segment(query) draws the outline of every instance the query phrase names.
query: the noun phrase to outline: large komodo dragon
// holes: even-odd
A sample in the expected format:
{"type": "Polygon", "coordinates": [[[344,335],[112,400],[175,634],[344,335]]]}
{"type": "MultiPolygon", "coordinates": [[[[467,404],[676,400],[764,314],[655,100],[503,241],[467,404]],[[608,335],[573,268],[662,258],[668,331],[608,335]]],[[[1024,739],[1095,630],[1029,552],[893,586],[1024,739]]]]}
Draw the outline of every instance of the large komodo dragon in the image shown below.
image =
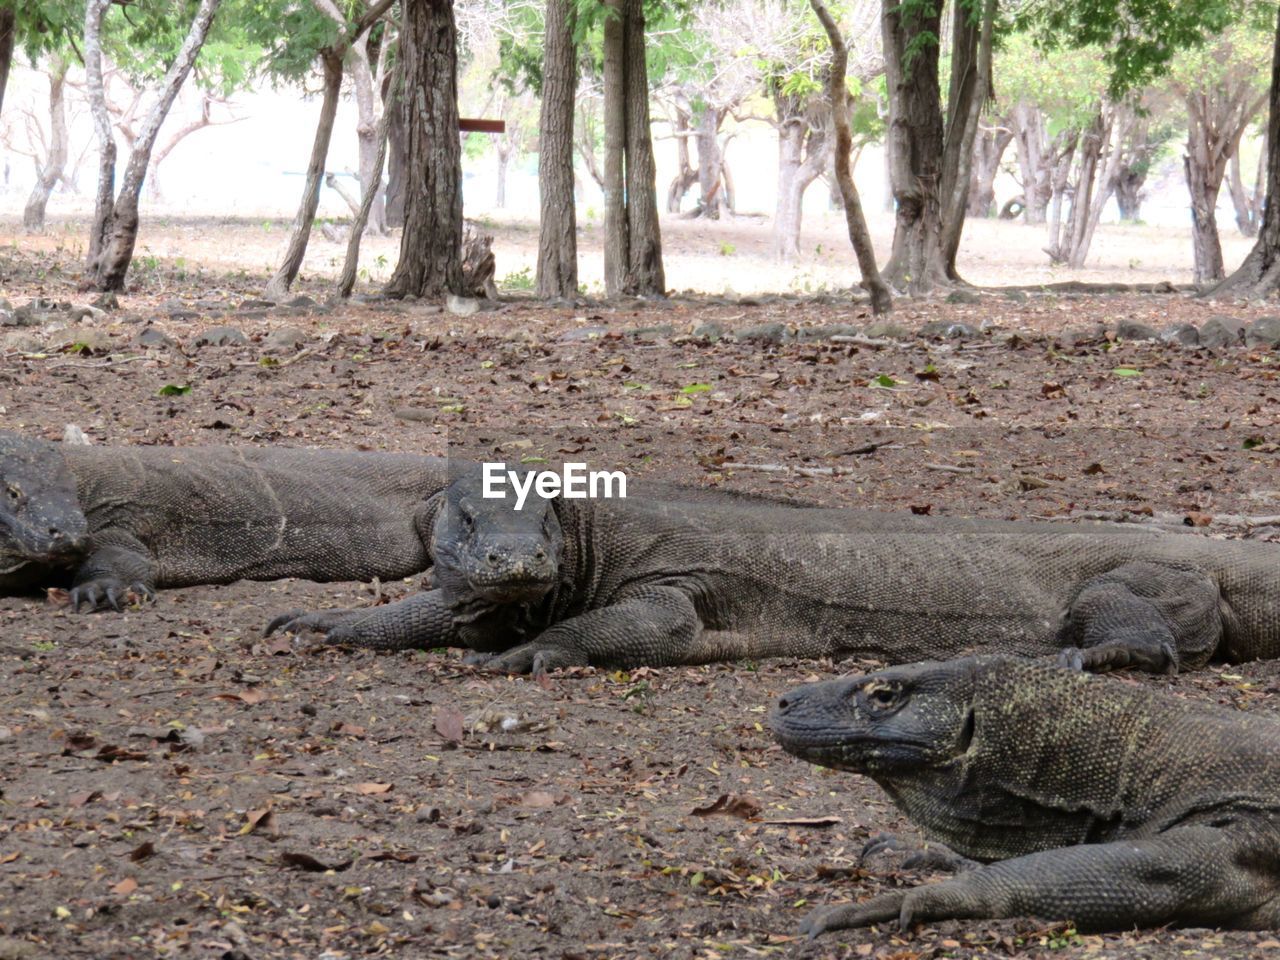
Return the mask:
{"type": "Polygon", "coordinates": [[[1213,655],[1236,661],[1280,654],[1280,549],[1270,545],[1111,527],[885,517],[856,511],[624,500],[531,499],[518,511],[510,499],[482,498],[478,477],[464,475],[431,504],[435,589],[393,604],[366,610],[284,614],[267,629],[320,629],[334,642],[391,649],[456,645],[482,652],[495,669],[535,673],[570,665],[659,666],[772,656],[861,656],[903,662],[981,652],[1040,654],[1060,650],[1072,665],[1093,669],[1129,666],[1161,671],[1201,665],[1213,655]]]}
{"type": "Polygon", "coordinates": [[[73,607],[117,607],[129,591],[148,597],[158,588],[295,577],[321,581],[403,578],[423,570],[430,564],[423,530],[427,499],[450,482],[446,459],[407,455],[258,447],[122,447],[57,444],[0,430],[0,595],[51,586],[70,585],[73,607]]]}
{"type": "Polygon", "coordinates": [[[1172,923],[1252,929],[1280,927],[1280,725],[1274,720],[1206,706],[1034,661],[980,656],[943,663],[923,663],[806,685],[783,694],[769,721],[783,748],[813,763],[868,775],[931,837],[969,858],[989,863],[942,882],[882,894],[863,902],[813,910],[802,926],[809,935],[897,919],[905,931],[913,922],[1022,916],[1073,921],[1083,929],[1106,930],[1172,923]]]}

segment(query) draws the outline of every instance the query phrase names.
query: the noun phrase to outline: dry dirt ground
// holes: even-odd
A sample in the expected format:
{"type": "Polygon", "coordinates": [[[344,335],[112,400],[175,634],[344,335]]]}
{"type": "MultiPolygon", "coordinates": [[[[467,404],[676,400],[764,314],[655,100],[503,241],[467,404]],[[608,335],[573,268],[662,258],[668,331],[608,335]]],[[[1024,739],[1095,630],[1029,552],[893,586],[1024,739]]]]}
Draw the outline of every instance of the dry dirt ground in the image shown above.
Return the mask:
{"type": "MultiPolygon", "coordinates": [[[[377,655],[259,637],[264,623],[282,608],[375,603],[369,585],[289,582],[165,591],[156,605],[84,616],[39,597],[0,601],[0,958],[651,957],[1257,957],[1280,949],[1276,934],[1170,929],[1084,937],[1060,922],[971,922],[841,933],[807,945],[794,936],[810,907],[929,879],[857,855],[870,834],[912,831],[871,782],[810,767],[780,752],[761,727],[769,702],[793,683],[851,669],[849,664],[777,661],[625,673],[584,670],[538,682],[475,672],[454,651],[377,655]],[[728,793],[747,817],[695,813],[728,793]]],[[[845,297],[544,306],[518,301],[463,319],[425,303],[246,307],[262,280],[157,262],[113,312],[60,330],[58,322],[1,333],[0,412],[5,427],[56,438],[73,422],[98,443],[347,445],[440,454],[458,445],[507,457],[572,459],[670,479],[856,506],[956,515],[1063,517],[1090,511],[1185,518],[1211,536],[1227,517],[1280,515],[1280,353],[1266,349],[1199,350],[1065,333],[1130,319],[1160,327],[1222,313],[1250,320],[1272,308],[1149,295],[1106,298],[984,295],[977,304],[902,303],[896,318],[910,328],[941,318],[989,327],[970,341],[907,339],[878,345],[800,338],[817,324],[866,324],[865,310],[845,297]],[[792,335],[781,342],[691,335],[712,321],[731,334],[778,322],[792,335]],[[200,333],[233,325],[248,339],[228,346],[196,346],[200,333]]],[[[1280,668],[1258,662],[1173,678],[1117,678],[1240,710],[1280,715],[1280,668]]],[[[17,306],[36,296],[83,303],[69,258],[37,249],[0,252],[0,292],[17,306]]],[[[408,581],[380,587],[392,599],[415,589],[408,581]]]]}

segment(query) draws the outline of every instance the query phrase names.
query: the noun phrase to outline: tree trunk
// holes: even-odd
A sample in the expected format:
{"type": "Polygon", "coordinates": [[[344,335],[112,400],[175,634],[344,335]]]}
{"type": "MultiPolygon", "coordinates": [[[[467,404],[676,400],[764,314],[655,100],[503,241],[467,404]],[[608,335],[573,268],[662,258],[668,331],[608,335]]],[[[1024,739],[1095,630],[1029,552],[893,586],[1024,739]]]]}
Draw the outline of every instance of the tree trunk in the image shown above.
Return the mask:
{"type": "Polygon", "coordinates": [[[1047,224],[1049,204],[1053,196],[1052,178],[1056,164],[1048,155],[1044,116],[1037,106],[1019,101],[1010,115],[1023,190],[1023,217],[1027,224],[1047,224]]]}
{"type": "Polygon", "coordinates": [[[974,153],[966,215],[972,217],[991,217],[995,215],[995,195],[994,182],[999,172],[1005,151],[1014,138],[1012,132],[1004,126],[980,130],[981,135],[975,139],[974,153]]]}
{"type": "MultiPolygon", "coordinates": [[[[351,295],[357,275],[360,246],[367,222],[381,189],[381,174],[386,157],[389,131],[392,112],[385,109],[377,127],[378,150],[373,165],[373,171],[376,175],[364,189],[361,204],[353,220],[342,272],[340,276],[337,291],[339,298],[346,299],[351,295]]],[[[398,66],[393,75],[393,87],[400,89],[403,70],[398,66]]]]}
{"type": "Polygon", "coordinates": [[[94,233],[105,238],[100,258],[92,264],[95,288],[104,291],[122,291],[136,242],[139,223],[138,206],[152,150],[161,126],[181,87],[192,68],[222,0],[202,0],[191,26],[176,57],[165,74],[158,99],[151,109],[138,132],[115,204],[108,221],[99,228],[95,226],[94,233]]]}
{"type": "Polygon", "coordinates": [[[1254,247],[1237,270],[1205,293],[1206,296],[1249,296],[1261,298],[1280,288],[1280,8],[1278,8],[1269,93],[1268,121],[1266,131],[1267,183],[1263,217],[1254,247]]]}
{"type": "Polygon", "coordinates": [[[298,213],[294,219],[290,240],[281,264],[267,285],[264,294],[268,299],[281,300],[286,298],[301,268],[318,208],[328,152],[331,140],[340,94],[343,72],[342,56],[328,47],[320,52],[323,71],[323,86],[322,103],[298,213]]]}
{"type": "Polygon", "coordinates": [[[15,25],[16,17],[15,10],[11,7],[0,8],[0,111],[2,111],[5,92],[10,71],[15,43],[15,25]]]}
{"type": "Polygon", "coordinates": [[[383,104],[384,114],[390,116],[388,131],[387,183],[385,193],[385,216],[388,228],[404,226],[405,196],[406,139],[404,125],[406,95],[402,86],[398,90],[388,87],[384,93],[383,104]]]}
{"type": "Polygon", "coordinates": [[[373,180],[376,160],[381,148],[378,119],[375,104],[374,79],[367,52],[368,37],[352,46],[349,59],[358,117],[357,130],[359,176],[362,197],[373,186],[374,196],[368,219],[367,229],[376,236],[384,236],[389,232],[386,221],[385,200],[381,185],[381,166],[378,167],[377,180],[373,180]]]}
{"type": "Polygon", "coordinates": [[[1220,185],[1202,163],[1193,159],[1190,151],[1184,157],[1184,169],[1191,200],[1192,232],[1194,259],[1194,282],[1198,285],[1218,282],[1225,278],[1225,269],[1221,245],[1216,222],[1216,208],[1220,185]]]}
{"type": "Polygon", "coordinates": [[[779,158],[778,185],[773,234],[775,259],[788,263],[799,257],[799,244],[803,213],[803,197],[808,188],[827,166],[833,146],[832,138],[826,135],[825,124],[830,123],[828,104],[822,103],[822,111],[828,114],[820,125],[816,121],[817,108],[802,110],[795,97],[775,94],[775,104],[778,115],[779,158]]]}
{"type": "Polygon", "coordinates": [[[442,297],[449,292],[459,293],[462,285],[461,252],[463,225],[461,161],[457,99],[457,36],[452,0],[404,0],[402,7],[401,53],[405,66],[407,156],[405,224],[398,263],[386,290],[392,296],[442,297]]]}
{"type": "Polygon", "coordinates": [[[543,78],[540,123],[538,168],[540,203],[539,247],[537,269],[537,293],[542,298],[574,298],[578,292],[575,197],[573,176],[575,99],[578,79],[577,60],[574,38],[576,13],[572,0],[547,0],[545,23],[543,78]]]}
{"type": "Polygon", "coordinates": [[[883,44],[890,105],[887,133],[892,160],[891,183],[896,207],[895,228],[892,253],[883,275],[890,285],[917,296],[947,282],[941,244],[940,162],[945,150],[939,87],[937,42],[919,42],[927,35],[940,36],[940,4],[885,5],[882,15],[883,44]]]}
{"type": "Polygon", "coordinates": [[[34,233],[43,231],[49,197],[63,175],[68,157],[68,136],[64,95],[65,80],[69,61],[54,53],[49,68],[50,141],[47,155],[37,174],[37,179],[24,209],[23,224],[25,231],[34,233]]]}
{"type": "Polygon", "coordinates": [[[686,110],[677,108],[675,121],[673,125],[677,150],[677,171],[668,189],[666,209],[668,213],[679,214],[684,196],[691,186],[699,181],[699,171],[691,166],[688,134],[693,131],[690,121],[690,115],[686,110]]]}
{"type": "MultiPolygon", "coordinates": [[[[1246,188],[1243,181],[1239,151],[1233,153],[1229,162],[1227,182],[1230,196],[1232,201],[1237,227],[1242,235],[1248,237],[1256,237],[1261,211],[1260,197],[1257,188],[1261,185],[1256,180],[1253,189],[1246,188]]],[[[1265,158],[1266,151],[1264,143],[1261,155],[1265,158]]]]}
{"type": "Polygon", "coordinates": [[[828,79],[828,95],[831,102],[834,132],[835,175],[840,189],[849,237],[862,275],[861,285],[869,291],[873,313],[880,316],[892,309],[891,294],[881,277],[876,263],[874,250],[857,189],[852,176],[852,135],[850,126],[847,82],[848,56],[847,47],[835,21],[821,0],[810,0],[811,5],[826,33],[832,48],[832,59],[828,79]]]}
{"type": "Polygon", "coordinates": [[[700,189],[699,216],[710,219],[719,219],[722,201],[720,190],[722,157],[718,137],[719,127],[723,114],[711,106],[704,104],[698,123],[696,137],[698,156],[698,180],[700,189]]]}
{"type": "Polygon", "coordinates": [[[604,275],[606,295],[612,297],[620,295],[624,290],[630,250],[626,204],[625,156],[627,143],[625,61],[626,54],[624,0],[604,0],[603,47],[604,151],[603,187],[604,201],[604,275]]]}
{"type": "Polygon", "coordinates": [[[628,219],[629,260],[626,293],[642,296],[663,296],[665,292],[665,276],[662,258],[656,183],[656,165],[653,151],[650,116],[643,0],[625,0],[626,20],[625,38],[626,130],[626,204],[628,219]]]}
{"type": "Polygon", "coordinates": [[[1116,182],[1115,193],[1119,215],[1122,221],[1133,223],[1138,222],[1140,218],[1142,198],[1142,189],[1146,176],[1146,170],[1122,169],[1116,182]]]}
{"type": "Polygon", "coordinates": [[[960,281],[956,263],[966,212],[976,136],[981,112],[989,97],[995,8],[995,0],[985,0],[981,17],[975,23],[965,3],[953,2],[951,77],[949,89],[940,189],[941,221],[939,242],[944,273],[948,281],[960,281]]]}
{"type": "Polygon", "coordinates": [[[111,0],[86,0],[86,13],[83,39],[84,47],[83,56],[86,72],[86,95],[89,103],[99,150],[99,168],[95,198],[95,213],[91,225],[86,266],[91,272],[99,261],[106,242],[106,233],[111,222],[114,208],[116,145],[110,117],[105,100],[100,34],[102,19],[111,0]]]}

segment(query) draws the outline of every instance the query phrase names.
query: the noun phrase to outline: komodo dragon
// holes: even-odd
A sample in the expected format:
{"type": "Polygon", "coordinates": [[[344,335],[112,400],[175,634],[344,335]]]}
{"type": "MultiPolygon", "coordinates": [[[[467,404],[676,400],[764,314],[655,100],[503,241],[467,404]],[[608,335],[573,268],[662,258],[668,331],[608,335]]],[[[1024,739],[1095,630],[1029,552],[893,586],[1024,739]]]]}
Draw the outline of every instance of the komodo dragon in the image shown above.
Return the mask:
{"type": "Polygon", "coordinates": [[[1169,924],[1257,929],[1280,927],[1280,722],[1202,705],[1035,661],[977,656],[943,663],[921,663],[801,686],[781,696],[769,721],[783,748],[809,762],[870,776],[928,836],[965,856],[989,863],[942,882],[881,894],[861,903],[816,909],[802,923],[807,935],[897,919],[904,930],[916,922],[1025,916],[1074,921],[1081,929],[1102,930],[1169,924]]]}
{"type": "Polygon", "coordinates": [[[449,460],[422,456],[259,447],[127,447],[63,445],[0,430],[0,594],[58,585],[70,585],[73,608],[118,607],[128,591],[149,598],[157,588],[294,577],[323,581],[402,578],[424,570],[430,564],[421,525],[427,499],[449,483],[449,460]]]}
{"type": "Polygon", "coordinates": [[[477,477],[464,475],[430,506],[436,588],[394,604],[367,610],[283,614],[267,629],[318,629],[334,642],[391,649],[460,645],[489,655],[494,669],[536,673],[571,665],[659,666],[774,656],[862,656],[900,663],[980,652],[1039,654],[1060,650],[1074,666],[1095,669],[1131,666],[1157,671],[1199,666],[1214,655],[1235,661],[1280,653],[1280,549],[1271,545],[1109,527],[907,518],[892,521],[854,511],[626,500],[530,500],[517,512],[511,499],[482,499],[477,477]]]}

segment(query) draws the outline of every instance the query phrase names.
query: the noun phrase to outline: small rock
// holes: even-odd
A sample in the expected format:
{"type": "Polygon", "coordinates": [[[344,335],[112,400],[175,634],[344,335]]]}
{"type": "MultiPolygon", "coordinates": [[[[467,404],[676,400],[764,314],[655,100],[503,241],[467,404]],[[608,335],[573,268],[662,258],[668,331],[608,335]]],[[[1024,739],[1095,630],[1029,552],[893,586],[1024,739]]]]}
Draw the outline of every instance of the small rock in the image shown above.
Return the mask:
{"type": "Polygon", "coordinates": [[[714,342],[722,339],[726,334],[725,328],[718,321],[709,321],[696,326],[692,332],[692,337],[703,339],[714,342]]]}
{"type": "Polygon", "coordinates": [[[1280,345],[1280,317],[1274,316],[1260,318],[1249,324],[1245,331],[1245,342],[1248,347],[1274,347],[1280,345]]]}
{"type": "Polygon", "coordinates": [[[1245,322],[1238,318],[1225,315],[1215,315],[1205,322],[1200,331],[1200,345],[1214,349],[1222,348],[1240,343],[1243,339],[1245,322]]]}
{"type": "Polygon", "coordinates": [[[1200,342],[1200,331],[1192,324],[1187,323],[1167,328],[1159,333],[1159,340],[1168,343],[1174,343],[1186,346],[1198,346],[1200,342]]]}
{"type": "Polygon", "coordinates": [[[112,291],[108,291],[103,293],[92,302],[93,306],[103,311],[113,311],[119,309],[120,304],[116,292],[112,291]]]}
{"type": "Polygon", "coordinates": [[[1099,343],[1105,340],[1106,330],[1105,325],[1100,324],[1089,328],[1075,328],[1064,331],[1057,336],[1057,340],[1063,347],[1075,347],[1092,343],[1099,343]]]}
{"type": "Polygon", "coordinates": [[[867,325],[862,333],[869,338],[878,339],[909,339],[915,336],[914,332],[902,325],[892,320],[877,320],[867,325]]]}
{"type": "Polygon", "coordinates": [[[1025,303],[1029,299],[1025,291],[1013,289],[1005,291],[1003,295],[1009,301],[1017,303],[1025,303]]]}
{"type": "Polygon", "coordinates": [[[20,330],[16,330],[6,333],[0,340],[6,352],[30,353],[31,354],[44,352],[44,343],[32,333],[20,330]]]}
{"type": "Polygon", "coordinates": [[[36,298],[12,311],[12,325],[21,326],[37,326],[61,318],[54,315],[57,306],[51,301],[40,298],[36,298]]]}
{"type": "Polygon", "coordinates": [[[161,304],[159,308],[162,313],[170,319],[179,320],[188,320],[197,318],[199,314],[181,301],[176,299],[170,299],[161,304]]]}
{"type": "Polygon", "coordinates": [[[67,423],[64,427],[62,442],[68,445],[85,446],[92,445],[92,442],[79,425],[67,423]]]}
{"type": "Polygon", "coordinates": [[[291,352],[296,352],[307,339],[306,335],[303,331],[290,327],[281,327],[271,331],[263,340],[263,348],[268,351],[291,352]]]}
{"type": "Polygon", "coordinates": [[[950,304],[964,304],[971,305],[980,303],[981,299],[980,295],[973,291],[965,289],[957,289],[948,294],[945,301],[950,304]]]}
{"type": "Polygon", "coordinates": [[[786,337],[786,326],[780,322],[771,322],[747,327],[738,332],[737,336],[740,341],[757,342],[771,344],[781,344],[786,337]]]}
{"type": "Polygon", "coordinates": [[[1120,321],[1116,329],[1116,338],[1120,340],[1136,341],[1141,340],[1155,340],[1158,336],[1156,331],[1151,326],[1127,319],[1120,321]]]}
{"type": "Polygon", "coordinates": [[[148,327],[141,332],[136,339],[137,345],[144,348],[167,349],[175,349],[179,346],[174,339],[156,327],[148,327]]]}
{"type": "Polygon", "coordinates": [[[110,335],[99,329],[78,325],[59,328],[52,332],[46,343],[47,350],[61,350],[78,344],[95,354],[109,353],[112,345],[110,335]]]}
{"type": "Polygon", "coordinates": [[[674,327],[670,324],[656,324],[625,329],[624,333],[639,339],[655,340],[660,338],[673,336],[675,332],[674,327]]]}
{"type": "Polygon", "coordinates": [[[220,347],[247,343],[248,339],[243,332],[232,326],[220,326],[207,329],[192,341],[195,348],[210,346],[220,347]]]}
{"type": "Polygon", "coordinates": [[[298,308],[308,308],[316,306],[316,301],[311,297],[304,295],[298,295],[284,302],[282,306],[298,308]]]}
{"type": "Polygon", "coordinates": [[[461,297],[450,293],[446,300],[446,308],[450,314],[463,317],[472,316],[480,311],[480,303],[477,298],[461,297]]]}
{"type": "Polygon", "coordinates": [[[236,309],[239,312],[270,309],[276,307],[276,302],[271,300],[250,298],[241,302],[236,309]]]}
{"type": "Polygon", "coordinates": [[[557,340],[561,342],[587,341],[601,338],[608,332],[607,328],[602,326],[584,326],[567,330],[560,334],[557,340]]]}
{"type": "Polygon", "coordinates": [[[979,336],[979,332],[972,326],[962,322],[932,321],[920,329],[920,336],[926,338],[949,339],[972,339],[979,336]]]}
{"type": "Polygon", "coordinates": [[[796,335],[797,339],[801,341],[825,340],[835,336],[856,336],[861,334],[862,330],[859,326],[851,324],[828,324],[811,327],[802,327],[797,330],[796,335]]]}

